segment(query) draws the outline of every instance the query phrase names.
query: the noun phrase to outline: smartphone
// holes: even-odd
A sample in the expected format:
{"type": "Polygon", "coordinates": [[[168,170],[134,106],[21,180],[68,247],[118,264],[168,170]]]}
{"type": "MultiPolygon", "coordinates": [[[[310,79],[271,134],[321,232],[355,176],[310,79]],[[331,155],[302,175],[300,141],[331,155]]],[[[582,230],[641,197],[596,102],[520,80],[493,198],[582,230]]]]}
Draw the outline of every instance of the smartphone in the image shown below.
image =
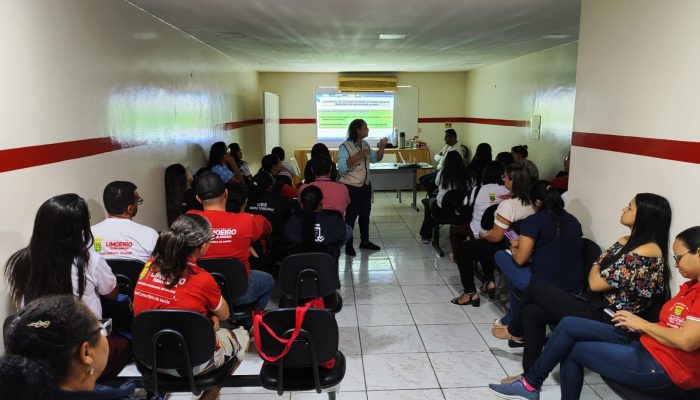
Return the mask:
{"type": "Polygon", "coordinates": [[[511,240],[517,240],[519,239],[519,235],[512,230],[506,230],[504,233],[507,238],[511,240]]]}
{"type": "Polygon", "coordinates": [[[612,318],[615,317],[615,312],[612,310],[608,308],[605,308],[602,310],[612,318]]]}

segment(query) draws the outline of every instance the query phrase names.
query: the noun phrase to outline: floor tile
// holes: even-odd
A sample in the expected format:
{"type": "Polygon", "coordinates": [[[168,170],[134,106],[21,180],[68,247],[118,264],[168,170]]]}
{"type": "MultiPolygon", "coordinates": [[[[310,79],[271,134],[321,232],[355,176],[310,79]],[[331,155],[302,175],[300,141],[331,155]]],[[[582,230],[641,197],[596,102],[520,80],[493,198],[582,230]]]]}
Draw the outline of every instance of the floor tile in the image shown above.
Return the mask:
{"type": "Polygon", "coordinates": [[[506,340],[495,338],[491,333],[492,323],[484,323],[482,324],[474,324],[476,328],[491,351],[502,351],[506,352],[522,354],[522,348],[512,348],[508,347],[508,341],[506,340]]]}
{"type": "MultiPolygon", "coordinates": [[[[389,258],[396,257],[402,257],[414,259],[419,258],[423,258],[426,256],[423,252],[418,246],[414,244],[413,246],[406,248],[407,247],[397,248],[388,248],[385,250],[389,258]]],[[[415,243],[415,239],[411,238],[407,238],[406,241],[410,241],[415,243]]]]}
{"type": "Polygon", "coordinates": [[[425,348],[415,325],[410,326],[385,326],[363,327],[359,328],[362,347],[362,354],[395,354],[425,352],[425,348]]]}
{"type": "MultiPolygon", "coordinates": [[[[561,390],[559,386],[544,386],[540,394],[540,400],[557,400],[561,399],[561,390]]],[[[602,398],[590,387],[584,385],[579,400],[599,400],[602,398]]],[[[602,397],[606,400],[610,400],[615,399],[615,397],[602,397]]]]}
{"type": "Polygon", "coordinates": [[[490,352],[453,352],[449,353],[429,353],[429,357],[442,388],[467,387],[483,386],[489,382],[493,383],[499,381],[503,376],[504,372],[500,365],[495,358],[490,352]]]}
{"type": "Polygon", "coordinates": [[[415,285],[444,285],[445,283],[440,275],[437,271],[408,271],[403,270],[394,272],[400,285],[404,286],[415,285]]]}
{"type": "Polygon", "coordinates": [[[616,394],[607,384],[603,383],[598,383],[600,384],[595,384],[585,385],[590,387],[601,399],[610,400],[622,400],[621,397],[616,394]]]}
{"type": "Polygon", "coordinates": [[[463,309],[469,317],[470,321],[474,323],[492,323],[494,319],[502,317],[506,313],[495,304],[496,303],[485,301],[484,297],[483,295],[480,307],[474,307],[470,305],[462,306],[463,309]]]}
{"type": "Polygon", "coordinates": [[[448,302],[436,303],[409,304],[410,309],[416,324],[420,325],[437,324],[451,324],[468,323],[469,319],[468,318],[460,306],[453,305],[448,302]]]}
{"type": "Polygon", "coordinates": [[[360,272],[353,272],[353,285],[356,287],[360,286],[383,285],[398,285],[398,281],[393,271],[362,271],[360,272]]]}
{"type": "Polygon", "coordinates": [[[439,388],[438,382],[436,378],[426,353],[410,353],[403,354],[363,355],[365,371],[365,377],[368,390],[428,389],[433,388],[439,388]]]}
{"type": "Polygon", "coordinates": [[[476,329],[473,324],[452,324],[450,325],[418,325],[419,331],[427,352],[431,353],[436,352],[485,351],[489,351],[489,348],[476,329]]]}
{"type": "Polygon", "coordinates": [[[460,274],[458,269],[447,269],[443,270],[438,270],[440,275],[445,283],[450,284],[456,284],[461,286],[461,281],[460,274]]]}
{"type": "Polygon", "coordinates": [[[361,355],[346,355],[346,373],[341,383],[339,388],[341,392],[364,391],[366,390],[364,370],[364,363],[361,355]]]}
{"type": "Polygon", "coordinates": [[[434,271],[435,267],[432,261],[425,257],[419,257],[415,258],[400,256],[393,256],[389,258],[395,271],[408,271],[421,270],[434,271]]]}
{"type": "Polygon", "coordinates": [[[442,389],[446,400],[478,400],[495,399],[496,397],[490,393],[488,387],[476,387],[472,388],[466,388],[446,389],[442,389]]]}
{"type": "Polygon", "coordinates": [[[368,400],[443,400],[445,399],[440,389],[419,389],[417,390],[406,390],[384,391],[371,391],[367,392],[368,400]]]}
{"type": "Polygon", "coordinates": [[[358,323],[356,310],[356,306],[346,306],[344,305],[340,312],[335,315],[336,320],[339,328],[342,327],[357,327],[358,323]]]}
{"type": "Polygon", "coordinates": [[[390,271],[394,268],[389,258],[370,257],[372,258],[359,258],[355,259],[350,263],[346,262],[343,266],[344,270],[351,269],[355,272],[366,271],[390,271]]]}
{"type": "MultiPolygon", "coordinates": [[[[291,400],[328,400],[328,393],[324,392],[319,394],[314,392],[309,393],[307,392],[300,392],[296,393],[291,393],[291,400]]],[[[336,393],[336,399],[341,400],[367,400],[366,392],[362,391],[354,392],[345,392],[341,391],[336,393]]]]}
{"type": "Polygon", "coordinates": [[[407,304],[382,304],[380,305],[357,305],[357,314],[359,321],[359,326],[377,326],[400,325],[415,325],[407,304]]]}
{"type": "Polygon", "coordinates": [[[426,285],[406,286],[400,287],[403,291],[405,298],[408,303],[446,303],[453,297],[451,292],[444,283],[443,285],[426,285]]]}
{"type": "Polygon", "coordinates": [[[360,340],[359,332],[357,327],[345,327],[341,328],[338,328],[339,336],[339,350],[345,355],[361,355],[361,351],[360,340]]]}
{"type": "Polygon", "coordinates": [[[382,240],[383,244],[383,248],[387,250],[392,249],[414,249],[419,246],[419,242],[414,238],[397,238],[395,239],[387,238],[382,240]]]}
{"type": "Polygon", "coordinates": [[[393,285],[371,285],[369,286],[359,286],[354,289],[355,295],[355,303],[364,305],[371,304],[402,304],[406,302],[401,287],[393,285]]]}

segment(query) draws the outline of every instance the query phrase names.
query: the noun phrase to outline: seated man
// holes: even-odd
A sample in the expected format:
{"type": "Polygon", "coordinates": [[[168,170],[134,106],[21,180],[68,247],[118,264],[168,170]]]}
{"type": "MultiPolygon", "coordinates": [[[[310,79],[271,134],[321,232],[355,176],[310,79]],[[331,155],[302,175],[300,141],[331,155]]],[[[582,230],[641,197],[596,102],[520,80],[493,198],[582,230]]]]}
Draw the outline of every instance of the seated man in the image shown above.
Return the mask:
{"type": "Polygon", "coordinates": [[[152,228],[137,223],[131,220],[138,213],[138,207],[143,201],[137,191],[137,187],[133,183],[124,181],[115,181],[108,184],[103,191],[103,202],[108,215],[107,219],[91,227],[94,238],[93,249],[108,260],[113,259],[121,260],[128,259],[138,260],[145,263],[150,257],[158,238],[158,233],[152,228]]]}
{"type": "Polygon", "coordinates": [[[448,152],[455,151],[459,152],[463,159],[465,156],[465,149],[457,142],[457,132],[452,128],[445,130],[444,137],[445,145],[439,152],[434,155],[434,159],[437,163],[436,167],[434,172],[422,176],[419,180],[420,184],[430,193],[434,192],[437,189],[435,185],[435,180],[438,172],[444,167],[445,157],[448,152]]]}
{"type": "Polygon", "coordinates": [[[256,303],[256,310],[263,310],[268,302],[270,294],[274,286],[274,280],[272,276],[265,272],[250,269],[249,261],[251,244],[256,241],[271,233],[272,229],[271,225],[263,216],[251,214],[244,212],[234,213],[226,211],[228,192],[222,179],[217,174],[210,172],[204,172],[197,180],[196,186],[197,198],[203,205],[205,211],[193,210],[187,213],[202,215],[210,222],[214,236],[208,249],[201,258],[234,258],[242,262],[248,274],[249,282],[248,292],[238,300],[242,304],[256,303]]]}
{"type": "Polygon", "coordinates": [[[330,177],[332,169],[332,162],[329,157],[323,155],[319,155],[309,161],[311,170],[315,177],[313,182],[300,186],[299,193],[303,192],[305,188],[311,185],[318,187],[322,191],[323,195],[322,206],[323,210],[330,210],[337,211],[340,215],[344,217],[347,207],[350,202],[349,192],[345,185],[332,181],[330,177]]]}
{"type": "Polygon", "coordinates": [[[282,167],[282,171],[277,174],[277,176],[283,176],[285,183],[292,185],[295,177],[297,175],[293,166],[289,162],[285,161],[285,152],[283,148],[276,146],[271,150],[271,154],[277,155],[280,160],[280,163],[282,167]]]}
{"type": "Polygon", "coordinates": [[[276,178],[276,180],[273,192],[278,194],[287,199],[292,199],[297,197],[297,190],[291,186],[291,181],[284,176],[279,174],[285,170],[278,156],[274,154],[264,155],[261,161],[261,169],[269,173],[276,178]]]}

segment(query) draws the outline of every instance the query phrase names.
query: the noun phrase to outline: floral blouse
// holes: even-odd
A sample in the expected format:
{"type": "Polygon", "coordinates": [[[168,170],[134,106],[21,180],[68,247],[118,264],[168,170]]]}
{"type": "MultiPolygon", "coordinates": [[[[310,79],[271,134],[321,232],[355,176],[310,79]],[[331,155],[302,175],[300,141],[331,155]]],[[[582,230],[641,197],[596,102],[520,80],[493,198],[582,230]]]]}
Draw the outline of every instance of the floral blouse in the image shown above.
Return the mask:
{"type": "MultiPolygon", "coordinates": [[[[601,270],[600,277],[614,288],[603,294],[607,301],[617,310],[626,310],[636,314],[644,310],[649,304],[650,299],[655,295],[663,292],[665,283],[663,273],[665,263],[663,257],[649,257],[640,255],[630,251],[607,267],[601,270]]],[[[624,247],[617,241],[602,254],[596,263],[600,264],[604,258],[617,254],[624,247]]]]}

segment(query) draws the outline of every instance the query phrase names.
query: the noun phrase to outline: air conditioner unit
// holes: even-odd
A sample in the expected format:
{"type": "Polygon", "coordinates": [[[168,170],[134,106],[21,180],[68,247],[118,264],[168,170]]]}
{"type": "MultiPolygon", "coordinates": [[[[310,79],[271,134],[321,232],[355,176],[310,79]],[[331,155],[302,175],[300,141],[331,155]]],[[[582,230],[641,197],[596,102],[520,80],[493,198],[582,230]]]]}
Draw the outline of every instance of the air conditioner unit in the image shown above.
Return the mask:
{"type": "Polygon", "coordinates": [[[397,89],[397,78],[394,76],[340,76],[338,79],[338,90],[341,92],[395,92],[397,89]]]}

